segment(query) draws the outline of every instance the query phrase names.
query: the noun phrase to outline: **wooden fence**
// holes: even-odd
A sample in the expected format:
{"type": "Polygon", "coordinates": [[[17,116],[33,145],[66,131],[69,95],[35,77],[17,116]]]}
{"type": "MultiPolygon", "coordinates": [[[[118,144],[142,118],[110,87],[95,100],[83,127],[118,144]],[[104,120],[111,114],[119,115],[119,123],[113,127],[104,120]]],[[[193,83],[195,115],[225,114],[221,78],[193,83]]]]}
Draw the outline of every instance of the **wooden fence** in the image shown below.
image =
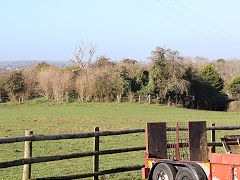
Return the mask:
{"type": "Polygon", "coordinates": [[[157,102],[158,100],[158,94],[150,94],[148,95],[140,95],[136,96],[132,95],[120,97],[117,94],[117,98],[116,98],[118,102],[131,102],[136,103],[134,102],[143,103],[147,103],[152,104],[150,103],[157,102]]]}
{"type": "MultiPolygon", "coordinates": [[[[141,133],[145,132],[145,129],[138,129],[115,131],[99,131],[99,127],[95,127],[93,132],[82,133],[74,134],[67,134],[45,135],[33,135],[33,131],[26,131],[24,137],[6,138],[0,139],[0,144],[21,142],[25,142],[24,158],[12,161],[0,162],[0,168],[6,168],[10,167],[23,165],[23,180],[31,179],[31,164],[69,159],[82,157],[93,156],[93,171],[92,173],[72,175],[57,177],[52,177],[36,178],[39,179],[75,179],[91,177],[95,180],[97,180],[98,176],[108,174],[130,171],[139,170],[145,165],[140,165],[124,167],[121,167],[109,170],[99,171],[99,156],[101,155],[122,153],[126,152],[141,151],[146,149],[146,146],[120,149],[109,150],[99,151],[99,136],[107,136],[128,134],[137,133],[141,133]],[[64,139],[87,138],[91,138],[92,136],[94,139],[94,144],[93,151],[89,152],[68,154],[64,155],[49,156],[39,157],[32,157],[32,141],[57,140],[64,139]]],[[[216,130],[236,130],[240,129],[240,126],[215,126],[215,123],[213,123],[206,129],[211,131],[211,142],[208,142],[208,146],[212,146],[212,152],[215,152],[215,146],[222,146],[222,142],[215,142],[216,130]]],[[[177,129],[174,127],[168,127],[166,131],[174,131],[177,129]]],[[[181,129],[188,129],[186,128],[178,128],[181,129]]]]}

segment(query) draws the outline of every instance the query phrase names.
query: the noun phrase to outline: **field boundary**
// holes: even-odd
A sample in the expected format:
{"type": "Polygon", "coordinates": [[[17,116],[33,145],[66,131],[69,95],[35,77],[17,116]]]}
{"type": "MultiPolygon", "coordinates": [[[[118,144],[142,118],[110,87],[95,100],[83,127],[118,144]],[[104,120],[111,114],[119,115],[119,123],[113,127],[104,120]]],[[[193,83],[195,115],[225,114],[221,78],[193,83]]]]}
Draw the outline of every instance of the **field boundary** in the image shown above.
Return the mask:
{"type": "MultiPolygon", "coordinates": [[[[138,147],[134,147],[128,148],[99,151],[99,143],[100,145],[99,136],[110,136],[127,134],[140,133],[144,133],[146,129],[136,129],[116,131],[99,131],[99,127],[95,127],[93,132],[82,133],[70,134],[60,134],[38,135],[33,135],[33,131],[26,131],[24,137],[4,138],[0,139],[0,144],[14,143],[21,142],[25,142],[24,158],[11,161],[0,162],[0,169],[5,168],[24,165],[23,170],[23,180],[31,179],[31,164],[46,162],[63,160],[66,159],[78,158],[82,157],[93,156],[93,173],[81,174],[65,176],[57,177],[50,177],[36,178],[39,179],[76,179],[80,178],[93,177],[94,180],[97,180],[100,175],[129,171],[140,170],[145,165],[140,165],[120,167],[103,171],[99,171],[99,156],[101,155],[122,153],[127,152],[142,151],[146,149],[146,146],[138,147]],[[77,153],[61,155],[51,156],[36,157],[32,157],[32,142],[35,141],[56,140],[65,139],[88,138],[94,137],[93,146],[93,151],[81,153],[77,153]]],[[[206,129],[211,131],[211,141],[206,144],[212,147],[212,152],[215,152],[215,148],[218,146],[222,146],[222,142],[215,142],[216,130],[235,130],[240,129],[240,126],[215,126],[215,123],[212,123],[210,127],[206,129]]],[[[176,131],[176,127],[168,127],[166,131],[176,131]]],[[[186,128],[178,128],[181,129],[188,129],[186,128]]]]}

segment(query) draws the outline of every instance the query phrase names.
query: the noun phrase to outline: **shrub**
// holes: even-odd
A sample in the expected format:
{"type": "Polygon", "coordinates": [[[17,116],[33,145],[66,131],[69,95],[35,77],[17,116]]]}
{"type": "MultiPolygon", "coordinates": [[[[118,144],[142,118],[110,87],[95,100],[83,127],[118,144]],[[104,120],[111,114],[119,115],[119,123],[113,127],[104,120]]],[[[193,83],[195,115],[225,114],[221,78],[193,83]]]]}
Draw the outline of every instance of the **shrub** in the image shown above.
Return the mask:
{"type": "Polygon", "coordinates": [[[4,84],[6,80],[6,75],[5,74],[0,72],[0,97],[4,97],[8,95],[7,94],[4,88],[4,84]]]}
{"type": "Polygon", "coordinates": [[[110,65],[109,67],[105,66],[107,67],[97,69],[93,68],[89,68],[82,71],[79,75],[76,80],[75,87],[81,101],[101,101],[99,102],[107,101],[107,102],[115,100],[118,95],[119,99],[121,99],[122,94],[127,94],[130,90],[130,83],[129,78],[124,69],[119,68],[112,68],[110,65]]]}
{"type": "Polygon", "coordinates": [[[75,75],[77,75],[81,70],[81,68],[77,66],[65,66],[62,68],[61,69],[64,73],[65,71],[73,73],[75,75]]]}
{"type": "Polygon", "coordinates": [[[240,112],[240,101],[233,101],[229,103],[227,111],[230,112],[240,112]]]}
{"type": "Polygon", "coordinates": [[[61,102],[65,101],[68,102],[69,95],[70,95],[73,89],[72,73],[68,72],[63,72],[56,70],[58,69],[49,68],[49,69],[42,71],[38,74],[39,89],[39,93],[43,96],[49,100],[54,100],[57,102],[61,102]]]}
{"type": "Polygon", "coordinates": [[[93,97],[93,91],[95,80],[95,78],[99,72],[100,71],[95,71],[92,69],[83,69],[76,78],[75,84],[75,88],[76,92],[77,93],[79,97],[78,97],[80,101],[91,101],[93,97]]]}
{"type": "Polygon", "coordinates": [[[11,99],[15,99],[19,96],[24,92],[25,85],[24,84],[24,77],[22,71],[12,71],[8,73],[6,77],[6,80],[3,86],[9,97],[11,97],[11,99]]]}
{"type": "Polygon", "coordinates": [[[36,73],[35,69],[31,68],[27,69],[27,68],[23,70],[23,76],[24,86],[25,86],[24,90],[22,94],[23,99],[27,99],[26,100],[34,98],[39,96],[37,88],[38,86],[37,75],[37,71],[36,73]]]}
{"type": "Polygon", "coordinates": [[[50,68],[53,68],[53,66],[44,61],[37,63],[35,67],[35,70],[38,72],[43,71],[50,68]]]}
{"type": "Polygon", "coordinates": [[[189,94],[191,98],[189,99],[188,103],[188,107],[195,109],[215,110],[226,110],[229,100],[227,99],[225,95],[220,92],[215,88],[208,82],[207,82],[200,78],[202,77],[194,76],[191,81],[191,84],[189,94]]]}
{"type": "Polygon", "coordinates": [[[229,81],[228,86],[228,90],[230,94],[231,94],[233,98],[238,99],[240,98],[240,78],[239,76],[235,76],[232,80],[229,81]]]}
{"type": "Polygon", "coordinates": [[[53,98],[53,89],[52,78],[54,75],[54,73],[52,69],[49,69],[42,71],[38,73],[38,78],[37,76],[39,85],[38,88],[38,93],[42,96],[49,100],[52,100],[53,98]]]}

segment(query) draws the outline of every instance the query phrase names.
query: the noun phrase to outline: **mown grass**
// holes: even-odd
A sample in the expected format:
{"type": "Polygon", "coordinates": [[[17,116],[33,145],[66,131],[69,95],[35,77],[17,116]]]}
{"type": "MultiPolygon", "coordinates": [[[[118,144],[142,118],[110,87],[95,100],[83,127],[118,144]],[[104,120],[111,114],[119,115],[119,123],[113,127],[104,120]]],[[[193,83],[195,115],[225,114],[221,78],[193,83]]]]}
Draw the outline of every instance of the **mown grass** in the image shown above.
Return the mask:
{"type": "MultiPolygon", "coordinates": [[[[82,103],[56,104],[52,102],[48,102],[43,99],[37,99],[20,105],[12,103],[6,104],[0,104],[0,138],[9,137],[24,136],[25,130],[33,130],[35,134],[48,134],[71,133],[84,132],[93,131],[94,126],[99,126],[101,130],[120,130],[141,128],[145,128],[146,122],[174,122],[178,121],[182,122],[193,121],[207,121],[207,125],[214,121],[218,126],[225,125],[240,125],[240,113],[202,111],[185,109],[153,104],[123,103],[82,103]]],[[[92,157],[88,158],[83,158],[36,164],[32,164],[32,177],[35,178],[39,177],[58,176],[83,173],[92,172],[92,157]]],[[[62,140],[56,141],[42,141],[33,143],[33,157],[40,156],[66,154],[71,153],[91,151],[93,142],[92,137],[87,139],[62,140]]],[[[144,151],[112,155],[105,155],[100,157],[100,170],[115,168],[120,166],[131,165],[144,164],[144,151]]],[[[145,140],[144,133],[106,137],[100,137],[100,150],[141,146],[145,145],[145,140]]],[[[23,157],[24,143],[14,143],[1,145],[0,152],[0,161],[4,161],[18,159],[23,157]]],[[[21,179],[22,175],[22,167],[14,167],[0,170],[0,179],[21,179]]],[[[141,179],[141,171],[135,171],[104,176],[101,179],[141,179]]],[[[217,131],[217,138],[226,134],[240,134],[240,131],[217,131]]]]}

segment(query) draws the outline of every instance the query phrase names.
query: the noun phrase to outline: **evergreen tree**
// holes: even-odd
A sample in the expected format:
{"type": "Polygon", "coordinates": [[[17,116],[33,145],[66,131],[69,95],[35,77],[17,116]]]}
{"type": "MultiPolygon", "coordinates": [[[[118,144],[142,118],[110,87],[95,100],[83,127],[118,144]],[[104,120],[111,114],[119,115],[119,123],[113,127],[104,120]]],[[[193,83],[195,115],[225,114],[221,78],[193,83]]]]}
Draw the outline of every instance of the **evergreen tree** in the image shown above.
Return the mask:
{"type": "Polygon", "coordinates": [[[200,71],[200,75],[203,79],[204,80],[210,83],[210,85],[219,91],[221,91],[223,88],[223,80],[219,75],[217,71],[209,64],[206,64],[200,71]]]}
{"type": "Polygon", "coordinates": [[[233,97],[236,98],[240,98],[240,78],[239,76],[235,76],[232,80],[229,81],[228,86],[228,90],[233,97]]]}

